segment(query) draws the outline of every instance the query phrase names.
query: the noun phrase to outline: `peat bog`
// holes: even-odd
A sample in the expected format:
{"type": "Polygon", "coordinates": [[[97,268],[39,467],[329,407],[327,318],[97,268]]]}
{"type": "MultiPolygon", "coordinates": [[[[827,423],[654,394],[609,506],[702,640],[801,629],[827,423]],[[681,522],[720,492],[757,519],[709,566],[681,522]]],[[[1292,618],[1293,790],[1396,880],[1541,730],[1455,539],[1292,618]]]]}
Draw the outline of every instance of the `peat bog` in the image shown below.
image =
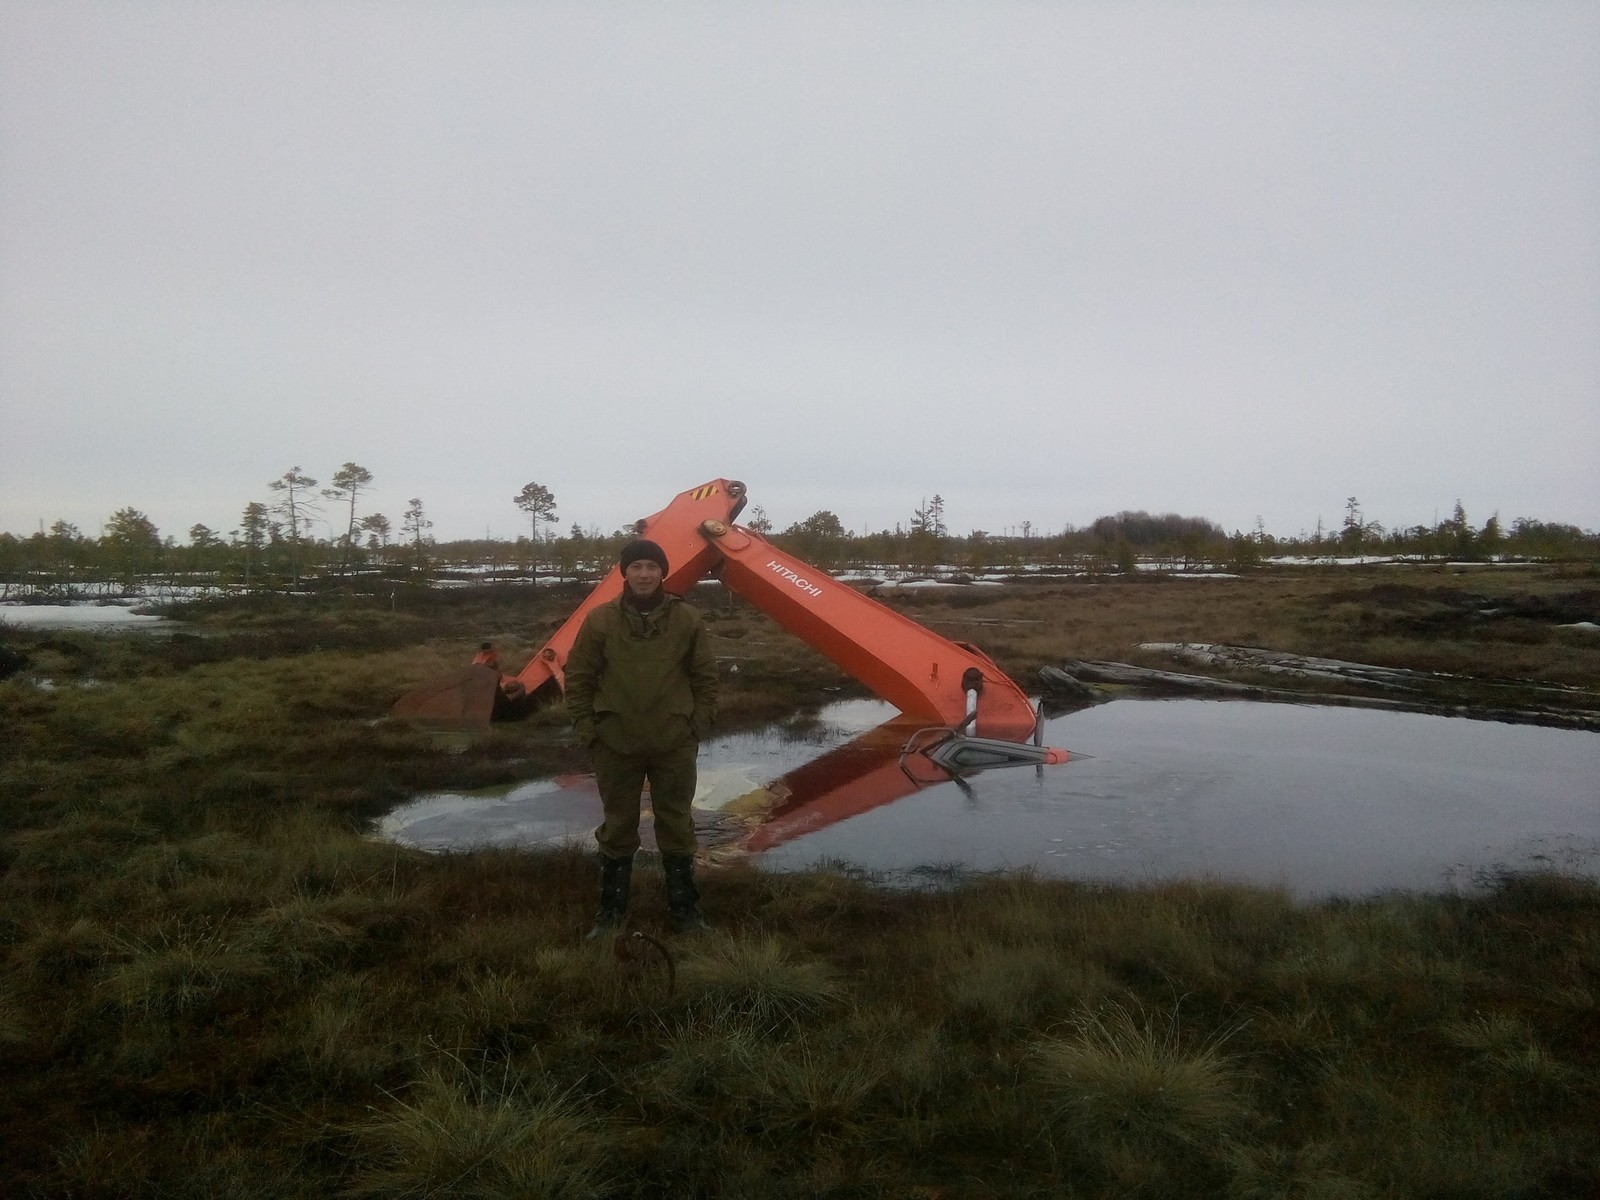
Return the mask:
{"type": "MultiPolygon", "coordinates": [[[[581,852],[421,854],[367,836],[376,818],[407,796],[583,769],[557,707],[449,749],[384,716],[395,696],[492,638],[513,666],[565,618],[576,592],[488,588],[447,594],[279,596],[174,609],[175,627],[153,635],[0,629],[0,955],[0,1164],[12,1193],[27,1196],[1529,1196],[1582,1196],[1600,1176],[1600,887],[1559,873],[1508,875],[1478,894],[1392,893],[1310,904],[1279,890],[1183,881],[1135,888],[1007,874],[931,891],[890,890],[827,868],[782,875],[731,865],[704,876],[710,938],[666,942],[671,958],[585,943],[595,872],[581,852]]],[[[1592,570],[1532,567],[1515,571],[1272,570],[1233,581],[1087,580],[891,596],[941,633],[980,644],[1020,681],[1069,658],[1167,665],[1140,643],[1201,642],[1253,646],[1440,673],[1434,702],[1456,708],[1593,710],[1600,673],[1592,570]]],[[[760,615],[709,588],[700,593],[724,664],[724,729],[750,727],[860,690],[760,615]]],[[[659,873],[639,871],[635,925],[661,935],[659,873]]]]}

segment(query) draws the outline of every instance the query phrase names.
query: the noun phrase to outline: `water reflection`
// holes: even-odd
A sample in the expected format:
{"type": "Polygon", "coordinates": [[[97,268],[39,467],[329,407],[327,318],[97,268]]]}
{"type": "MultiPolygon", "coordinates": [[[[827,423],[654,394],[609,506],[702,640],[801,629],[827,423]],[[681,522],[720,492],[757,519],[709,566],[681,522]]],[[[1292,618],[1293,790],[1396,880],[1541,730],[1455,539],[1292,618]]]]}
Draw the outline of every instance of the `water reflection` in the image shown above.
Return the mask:
{"type": "MultiPolygon", "coordinates": [[[[1301,895],[1354,894],[1396,887],[1435,889],[1469,884],[1485,872],[1543,866],[1600,874],[1600,734],[1413,714],[1244,702],[1177,700],[1115,702],[1047,721],[1046,740],[1094,755],[1059,767],[989,771],[958,785],[927,764],[909,777],[898,752],[915,725],[892,719],[888,706],[865,701],[836,705],[813,718],[712,742],[705,750],[697,811],[711,855],[753,854],[777,870],[841,860],[892,875],[939,864],[981,870],[1022,868],[1085,880],[1130,881],[1206,876],[1282,885],[1301,895]]],[[[428,798],[391,815],[384,828],[391,837],[429,847],[586,840],[599,810],[591,779],[576,777],[530,784],[498,794],[428,798]]]]}

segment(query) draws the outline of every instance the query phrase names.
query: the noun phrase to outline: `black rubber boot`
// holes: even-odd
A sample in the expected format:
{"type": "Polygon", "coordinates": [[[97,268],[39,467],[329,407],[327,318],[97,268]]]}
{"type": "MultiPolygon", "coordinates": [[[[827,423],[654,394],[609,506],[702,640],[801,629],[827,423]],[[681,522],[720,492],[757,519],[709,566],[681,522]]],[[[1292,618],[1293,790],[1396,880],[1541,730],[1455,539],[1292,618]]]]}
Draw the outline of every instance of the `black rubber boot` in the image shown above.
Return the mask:
{"type": "Polygon", "coordinates": [[[692,855],[664,854],[662,857],[670,927],[677,933],[709,933],[710,928],[699,911],[698,906],[699,893],[693,879],[694,859],[692,855]]]}
{"type": "Polygon", "coordinates": [[[613,858],[602,855],[599,909],[593,926],[586,936],[586,940],[594,940],[620,928],[628,906],[631,884],[632,858],[613,858]]]}

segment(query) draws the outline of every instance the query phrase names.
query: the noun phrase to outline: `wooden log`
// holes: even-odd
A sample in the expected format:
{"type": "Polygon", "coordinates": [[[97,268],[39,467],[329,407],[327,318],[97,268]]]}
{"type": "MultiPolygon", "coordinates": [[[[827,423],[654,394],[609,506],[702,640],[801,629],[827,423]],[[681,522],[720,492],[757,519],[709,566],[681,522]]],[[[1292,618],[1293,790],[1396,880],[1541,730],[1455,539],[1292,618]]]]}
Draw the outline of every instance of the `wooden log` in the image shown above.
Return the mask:
{"type": "Polygon", "coordinates": [[[1047,691],[1054,696],[1078,700],[1097,701],[1103,699],[1103,695],[1087,683],[1064,670],[1050,665],[1046,665],[1040,668],[1040,677],[1047,691]]]}
{"type": "MultiPolygon", "coordinates": [[[[1600,730],[1600,712],[1467,706],[1445,700],[1428,700],[1419,695],[1406,698],[1315,692],[1256,686],[1198,675],[1146,668],[1124,663],[1102,661],[1068,660],[1059,667],[1043,666],[1039,674],[1047,692],[1072,699],[1103,700],[1109,698],[1092,684],[1170,694],[1174,693],[1249,700],[1384,709],[1592,730],[1600,730]]],[[[1350,684],[1375,683],[1365,678],[1341,676],[1339,681],[1350,684]]]]}
{"type": "Polygon", "coordinates": [[[1209,666],[1249,670],[1312,679],[1362,684],[1395,690],[1416,690],[1427,684],[1447,677],[1436,674],[1256,648],[1206,643],[1144,643],[1138,649],[1166,653],[1179,660],[1209,666]]]}
{"type": "Polygon", "coordinates": [[[1075,681],[1088,681],[1128,686],[1165,687],[1188,691],[1208,691],[1234,693],[1256,692],[1262,689],[1229,681],[1219,680],[1206,676],[1158,670],[1123,663],[1102,661],[1068,660],[1061,668],[1062,672],[1075,681]]]}

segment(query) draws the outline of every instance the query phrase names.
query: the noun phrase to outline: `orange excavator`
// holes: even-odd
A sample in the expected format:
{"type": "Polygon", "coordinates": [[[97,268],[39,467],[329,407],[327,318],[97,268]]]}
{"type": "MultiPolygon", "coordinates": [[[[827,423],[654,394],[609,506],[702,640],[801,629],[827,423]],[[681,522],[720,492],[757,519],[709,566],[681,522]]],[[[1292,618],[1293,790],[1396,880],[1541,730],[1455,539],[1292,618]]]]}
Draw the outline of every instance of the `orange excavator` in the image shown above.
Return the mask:
{"type": "MultiPolygon", "coordinates": [[[[1001,766],[1058,764],[1068,761],[1067,751],[1041,746],[1042,718],[1025,693],[984,653],[968,643],[953,642],[781,550],[754,531],[732,523],[747,503],[744,483],[717,478],[678,494],[666,508],[635,523],[635,534],[659,543],[672,567],[664,581],[665,590],[681,594],[703,578],[714,577],[914,721],[923,723],[904,744],[902,758],[919,755],[954,776],[1001,766]]],[[[504,677],[491,665],[476,664],[408,692],[392,708],[393,715],[446,729],[486,729],[490,721],[564,688],[564,666],[587,613],[621,594],[622,572],[614,567],[518,674],[504,677]]]]}

